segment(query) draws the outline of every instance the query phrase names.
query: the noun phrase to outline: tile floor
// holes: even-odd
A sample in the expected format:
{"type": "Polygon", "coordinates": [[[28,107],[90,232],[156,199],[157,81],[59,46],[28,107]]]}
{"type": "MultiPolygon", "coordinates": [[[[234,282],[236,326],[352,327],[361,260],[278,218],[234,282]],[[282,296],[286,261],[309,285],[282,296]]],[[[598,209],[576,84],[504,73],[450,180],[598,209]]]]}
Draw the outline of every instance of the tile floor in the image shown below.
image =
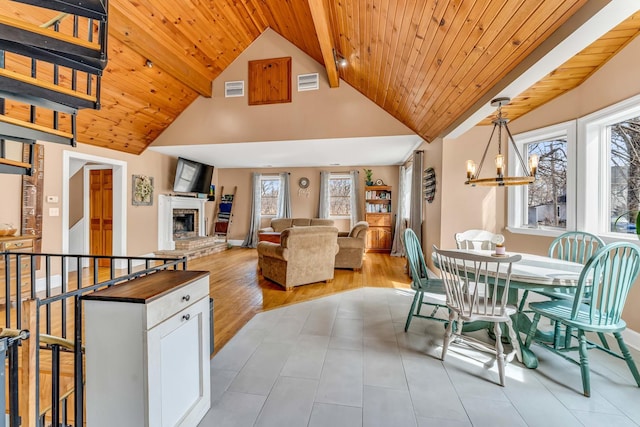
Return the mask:
{"type": "MultiPolygon", "coordinates": [[[[506,365],[506,387],[497,386],[497,368],[488,355],[453,345],[444,362],[439,360],[443,330],[442,323],[415,318],[407,334],[403,330],[413,293],[409,290],[376,288],[365,288],[258,314],[211,361],[212,407],[199,426],[285,426],[289,427],[418,426],[633,426],[640,425],[640,392],[624,362],[596,350],[589,352],[592,369],[592,398],[583,398],[578,367],[539,347],[533,347],[540,360],[539,368],[531,371],[516,362],[506,365]]],[[[640,363],[640,354],[634,350],[635,359],[640,363]]]]}

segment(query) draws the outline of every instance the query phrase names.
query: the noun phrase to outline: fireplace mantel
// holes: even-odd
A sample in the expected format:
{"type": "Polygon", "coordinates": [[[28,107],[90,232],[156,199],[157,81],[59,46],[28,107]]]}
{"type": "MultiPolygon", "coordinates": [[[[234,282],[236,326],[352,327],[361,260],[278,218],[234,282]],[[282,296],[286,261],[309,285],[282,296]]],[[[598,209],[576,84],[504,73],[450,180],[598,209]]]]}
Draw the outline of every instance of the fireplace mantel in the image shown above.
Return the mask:
{"type": "Polygon", "coordinates": [[[158,250],[175,250],[175,242],[173,238],[173,209],[197,209],[199,213],[198,218],[198,224],[199,236],[205,236],[205,207],[206,199],[190,197],[171,196],[165,195],[159,195],[158,200],[158,250]]]}

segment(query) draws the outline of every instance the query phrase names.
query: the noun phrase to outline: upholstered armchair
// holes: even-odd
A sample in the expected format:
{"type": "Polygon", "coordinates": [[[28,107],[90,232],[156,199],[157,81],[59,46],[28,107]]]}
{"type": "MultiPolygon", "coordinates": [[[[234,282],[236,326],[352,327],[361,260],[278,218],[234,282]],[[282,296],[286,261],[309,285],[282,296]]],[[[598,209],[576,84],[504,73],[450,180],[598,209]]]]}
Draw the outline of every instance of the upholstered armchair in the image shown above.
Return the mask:
{"type": "Polygon", "coordinates": [[[362,268],[366,239],[366,235],[370,225],[365,221],[361,221],[356,223],[350,232],[342,232],[338,233],[338,241],[339,251],[335,257],[335,268],[350,268],[356,270],[358,270],[362,268]]]}
{"type": "Polygon", "coordinates": [[[323,226],[291,227],[282,231],[280,244],[264,241],[258,243],[257,248],[259,263],[263,277],[281,285],[288,291],[296,286],[323,281],[330,282],[334,277],[335,256],[338,251],[337,237],[338,231],[337,227],[323,226]]]}

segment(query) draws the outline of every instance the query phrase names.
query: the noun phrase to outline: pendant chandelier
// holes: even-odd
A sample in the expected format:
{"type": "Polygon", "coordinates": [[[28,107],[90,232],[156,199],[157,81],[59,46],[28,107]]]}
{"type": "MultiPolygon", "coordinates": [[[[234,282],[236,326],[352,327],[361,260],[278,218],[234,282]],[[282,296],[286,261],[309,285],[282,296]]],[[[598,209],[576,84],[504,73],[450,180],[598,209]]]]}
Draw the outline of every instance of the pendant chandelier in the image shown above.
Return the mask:
{"type": "Polygon", "coordinates": [[[529,157],[528,168],[519,152],[507,125],[508,119],[502,117],[501,107],[509,103],[510,98],[503,97],[491,100],[491,106],[498,108],[497,117],[491,122],[494,124],[492,132],[478,167],[472,160],[467,160],[466,164],[467,168],[467,180],[465,184],[473,186],[502,186],[525,185],[529,184],[535,181],[535,176],[538,165],[538,156],[534,154],[529,157]],[[503,128],[506,135],[506,139],[511,142],[512,147],[523,171],[527,171],[526,175],[520,176],[505,176],[506,163],[502,150],[502,138],[503,128]],[[488,178],[480,178],[480,174],[490,145],[497,128],[498,146],[498,153],[495,158],[496,176],[488,178]]]}

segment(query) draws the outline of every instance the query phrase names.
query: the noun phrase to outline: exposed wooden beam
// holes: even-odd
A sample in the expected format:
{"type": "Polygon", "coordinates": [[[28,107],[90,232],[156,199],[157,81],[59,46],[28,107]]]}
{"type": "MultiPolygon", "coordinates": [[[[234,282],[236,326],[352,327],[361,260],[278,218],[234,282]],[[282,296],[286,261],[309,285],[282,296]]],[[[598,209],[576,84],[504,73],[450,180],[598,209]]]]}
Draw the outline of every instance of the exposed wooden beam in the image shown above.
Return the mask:
{"type": "Polygon", "coordinates": [[[334,55],[334,47],[331,36],[331,32],[329,22],[327,18],[327,13],[325,9],[323,0],[308,0],[309,5],[316,32],[320,46],[329,82],[331,88],[339,87],[339,77],[334,55]]]}
{"type": "Polygon", "coordinates": [[[144,25],[144,21],[132,16],[132,11],[126,10],[116,2],[112,2],[110,10],[109,29],[110,34],[132,49],[151,61],[172,76],[201,95],[207,97],[212,97],[212,81],[207,75],[207,70],[195,61],[185,54],[184,50],[159,28],[148,25],[144,25]]]}

